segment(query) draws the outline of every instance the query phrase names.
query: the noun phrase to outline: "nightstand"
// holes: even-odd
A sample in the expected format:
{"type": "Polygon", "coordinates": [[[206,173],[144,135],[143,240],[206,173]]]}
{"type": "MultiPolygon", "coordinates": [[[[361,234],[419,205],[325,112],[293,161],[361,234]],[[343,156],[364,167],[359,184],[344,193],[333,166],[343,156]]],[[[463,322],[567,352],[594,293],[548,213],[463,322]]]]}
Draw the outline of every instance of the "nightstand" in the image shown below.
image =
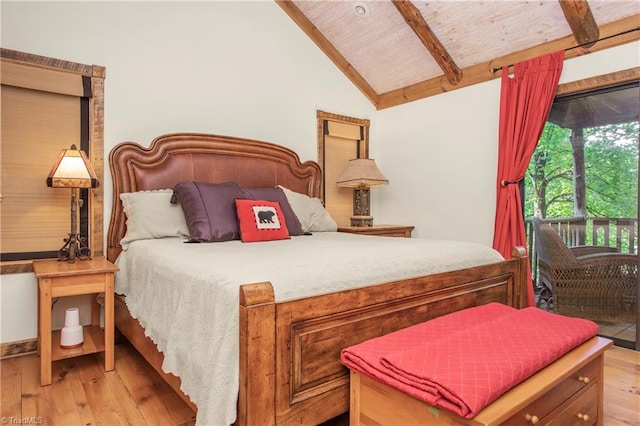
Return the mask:
{"type": "Polygon", "coordinates": [[[102,257],[96,257],[89,260],[78,260],[74,263],[55,260],[39,260],[33,261],[33,269],[38,282],[38,350],[40,357],[40,386],[51,384],[51,365],[52,361],[93,353],[104,352],[105,371],[114,370],[114,273],[118,270],[116,266],[102,257]],[[91,294],[104,292],[104,332],[100,327],[100,310],[96,298],[92,302],[91,324],[83,327],[84,341],[81,347],[66,349],[60,348],[60,329],[52,332],[51,318],[52,298],[76,295],[91,294]]]}
{"type": "Polygon", "coordinates": [[[410,238],[414,226],[396,225],[375,225],[368,227],[339,227],[338,232],[344,232],[365,235],[370,235],[394,237],[399,237],[410,238]]]}

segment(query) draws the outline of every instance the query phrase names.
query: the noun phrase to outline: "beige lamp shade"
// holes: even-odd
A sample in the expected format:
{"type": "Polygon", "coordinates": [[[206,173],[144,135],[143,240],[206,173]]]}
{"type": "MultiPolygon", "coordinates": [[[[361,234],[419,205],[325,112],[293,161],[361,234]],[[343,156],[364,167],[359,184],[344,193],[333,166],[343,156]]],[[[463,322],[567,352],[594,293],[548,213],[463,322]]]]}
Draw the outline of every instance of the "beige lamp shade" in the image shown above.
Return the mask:
{"type": "Polygon", "coordinates": [[[389,182],[380,171],[373,159],[352,159],[336,181],[336,184],[341,187],[371,187],[387,185],[389,182]]]}
{"type": "Polygon", "coordinates": [[[57,188],[94,188],[98,187],[99,183],[94,170],[83,151],[77,149],[75,144],[69,149],[63,149],[60,153],[47,178],[47,186],[57,188]]]}

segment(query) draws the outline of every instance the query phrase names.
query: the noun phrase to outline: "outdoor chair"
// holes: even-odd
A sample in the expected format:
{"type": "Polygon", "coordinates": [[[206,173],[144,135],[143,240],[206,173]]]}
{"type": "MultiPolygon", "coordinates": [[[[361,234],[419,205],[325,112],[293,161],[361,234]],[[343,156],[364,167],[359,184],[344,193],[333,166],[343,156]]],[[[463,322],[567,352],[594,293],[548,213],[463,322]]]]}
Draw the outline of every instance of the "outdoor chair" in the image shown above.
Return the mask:
{"type": "Polygon", "coordinates": [[[539,277],[543,285],[550,289],[552,294],[553,312],[567,316],[586,318],[596,321],[615,322],[628,322],[635,323],[637,304],[637,276],[638,260],[635,254],[620,254],[614,249],[608,247],[588,246],[568,247],[551,225],[534,216],[532,220],[534,232],[536,250],[538,258],[539,277]]]}

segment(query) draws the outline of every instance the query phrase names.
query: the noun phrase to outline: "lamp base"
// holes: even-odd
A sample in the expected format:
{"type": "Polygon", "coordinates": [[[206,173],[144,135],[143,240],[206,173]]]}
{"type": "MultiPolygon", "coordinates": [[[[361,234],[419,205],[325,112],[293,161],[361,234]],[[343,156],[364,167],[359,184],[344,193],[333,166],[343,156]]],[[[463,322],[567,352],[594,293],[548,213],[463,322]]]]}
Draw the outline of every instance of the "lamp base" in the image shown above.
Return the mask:
{"type": "Polygon", "coordinates": [[[370,191],[368,187],[362,186],[354,188],[353,197],[353,215],[350,219],[352,227],[371,227],[373,224],[373,218],[370,214],[370,191]]]}
{"type": "Polygon", "coordinates": [[[62,248],[58,252],[58,261],[65,261],[70,263],[74,263],[76,258],[83,260],[87,260],[91,258],[91,254],[90,250],[86,244],[84,238],[72,232],[68,237],[64,239],[65,243],[62,248]]]}
{"type": "Polygon", "coordinates": [[[351,216],[350,218],[351,226],[354,227],[369,227],[373,226],[373,217],[371,216],[367,216],[360,215],[356,216],[351,216]]]}

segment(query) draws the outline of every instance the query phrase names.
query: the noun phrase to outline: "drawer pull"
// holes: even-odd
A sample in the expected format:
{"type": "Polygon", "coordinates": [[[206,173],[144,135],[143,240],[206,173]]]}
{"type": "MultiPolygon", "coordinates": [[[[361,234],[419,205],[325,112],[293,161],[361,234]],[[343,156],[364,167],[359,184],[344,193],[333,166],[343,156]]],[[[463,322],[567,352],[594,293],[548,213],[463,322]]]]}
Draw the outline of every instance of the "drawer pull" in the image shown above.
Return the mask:
{"type": "Polygon", "coordinates": [[[578,413],[578,418],[584,421],[584,422],[588,422],[589,420],[589,415],[587,414],[578,413]]]}
{"type": "Polygon", "coordinates": [[[539,422],[539,418],[537,416],[529,414],[527,414],[526,413],[525,418],[528,422],[532,424],[536,424],[539,422]]]}
{"type": "Polygon", "coordinates": [[[582,383],[586,384],[590,383],[590,381],[589,377],[587,377],[579,376],[578,381],[582,382],[582,383]]]}

